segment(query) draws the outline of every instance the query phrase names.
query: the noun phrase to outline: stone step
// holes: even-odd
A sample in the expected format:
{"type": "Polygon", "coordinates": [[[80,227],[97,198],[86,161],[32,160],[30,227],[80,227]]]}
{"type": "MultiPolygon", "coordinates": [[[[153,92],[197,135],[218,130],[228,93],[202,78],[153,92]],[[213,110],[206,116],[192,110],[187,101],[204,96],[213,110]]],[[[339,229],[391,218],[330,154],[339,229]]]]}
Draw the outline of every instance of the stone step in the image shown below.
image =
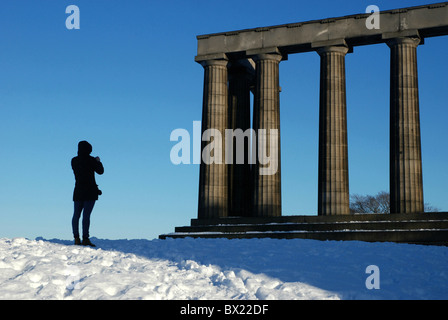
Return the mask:
{"type": "Polygon", "coordinates": [[[378,231],[357,230],[349,231],[301,231],[279,232],[247,232],[233,233],[211,232],[198,232],[165,234],[160,236],[159,239],[174,238],[184,238],[188,237],[195,238],[216,238],[239,239],[265,238],[284,239],[294,239],[298,238],[303,239],[323,240],[344,241],[388,242],[407,243],[413,244],[436,245],[448,245],[448,230],[400,230],[378,231]]]}
{"type": "Polygon", "coordinates": [[[284,223],[256,224],[233,224],[186,226],[175,228],[175,232],[222,232],[226,233],[233,232],[272,231],[329,231],[352,230],[407,230],[430,229],[448,229],[448,220],[432,220],[428,221],[416,220],[409,220],[405,221],[375,221],[331,222],[292,223],[294,222],[284,223]]]}
{"type": "Polygon", "coordinates": [[[239,224],[258,224],[281,223],[301,223],[322,222],[326,223],[331,222],[371,221],[392,221],[425,220],[448,220],[448,212],[433,212],[431,213],[397,214],[362,214],[340,215],[319,216],[305,215],[297,215],[274,217],[232,217],[209,219],[191,219],[191,226],[208,225],[239,224]]]}
{"type": "Polygon", "coordinates": [[[399,214],[363,214],[340,216],[288,216],[264,218],[260,217],[236,217],[213,219],[192,219],[191,226],[176,227],[174,233],[160,235],[159,239],[192,237],[196,238],[267,238],[290,239],[295,238],[325,240],[354,240],[374,242],[379,241],[385,241],[423,244],[448,245],[448,212],[439,213],[399,214]]]}

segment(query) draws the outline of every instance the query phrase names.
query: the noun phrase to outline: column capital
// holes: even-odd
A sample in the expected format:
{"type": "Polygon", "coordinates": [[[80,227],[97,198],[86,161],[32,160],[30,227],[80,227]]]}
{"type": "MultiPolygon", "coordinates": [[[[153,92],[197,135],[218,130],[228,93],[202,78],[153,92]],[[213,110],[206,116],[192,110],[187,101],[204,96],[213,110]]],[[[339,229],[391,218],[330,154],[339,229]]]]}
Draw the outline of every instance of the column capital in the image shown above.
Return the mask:
{"type": "Polygon", "coordinates": [[[349,52],[349,47],[344,45],[340,45],[336,46],[332,45],[333,46],[326,46],[317,48],[316,51],[319,55],[321,55],[329,53],[339,53],[345,55],[349,52]]]}
{"type": "Polygon", "coordinates": [[[258,54],[253,56],[253,59],[255,62],[263,60],[273,60],[279,62],[283,59],[282,55],[280,54],[271,54],[261,53],[263,54],[258,54]]]}
{"type": "Polygon", "coordinates": [[[312,43],[311,46],[320,55],[325,54],[331,52],[341,53],[345,55],[346,54],[350,51],[351,52],[352,52],[346,42],[345,39],[335,39],[333,40],[317,41],[312,43]]]}
{"type": "Polygon", "coordinates": [[[387,40],[386,43],[389,47],[391,47],[402,44],[408,44],[413,46],[416,47],[421,43],[421,41],[420,37],[398,37],[396,38],[392,38],[387,40]]]}
{"type": "Polygon", "coordinates": [[[250,57],[251,58],[256,62],[262,60],[274,60],[278,62],[282,60],[287,60],[287,55],[283,55],[277,47],[272,47],[270,48],[266,48],[246,51],[246,56],[250,57]]]}
{"type": "Polygon", "coordinates": [[[425,39],[421,38],[418,30],[404,30],[402,31],[382,34],[382,38],[386,43],[389,47],[390,47],[401,44],[407,44],[414,45],[416,48],[419,44],[423,44],[424,40],[425,39]]]}
{"type": "Polygon", "coordinates": [[[208,60],[204,60],[199,62],[204,68],[210,66],[220,66],[227,67],[227,66],[229,62],[227,59],[212,59],[208,60]]]}
{"type": "Polygon", "coordinates": [[[221,65],[226,66],[229,60],[226,54],[224,53],[216,53],[218,54],[200,55],[196,56],[194,61],[200,64],[204,67],[211,65],[221,65]]]}

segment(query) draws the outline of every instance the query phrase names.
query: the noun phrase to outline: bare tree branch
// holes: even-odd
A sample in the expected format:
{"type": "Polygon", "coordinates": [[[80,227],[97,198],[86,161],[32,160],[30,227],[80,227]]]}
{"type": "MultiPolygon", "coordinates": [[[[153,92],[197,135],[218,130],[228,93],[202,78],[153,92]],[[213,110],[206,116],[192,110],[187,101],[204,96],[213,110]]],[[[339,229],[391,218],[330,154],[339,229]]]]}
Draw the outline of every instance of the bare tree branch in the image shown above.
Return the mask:
{"type": "MultiPolygon", "coordinates": [[[[390,194],[384,191],[380,191],[377,195],[373,196],[369,195],[364,195],[354,194],[350,196],[350,213],[390,213],[390,194]]],[[[439,212],[439,209],[425,202],[424,207],[424,212],[439,212]]]]}

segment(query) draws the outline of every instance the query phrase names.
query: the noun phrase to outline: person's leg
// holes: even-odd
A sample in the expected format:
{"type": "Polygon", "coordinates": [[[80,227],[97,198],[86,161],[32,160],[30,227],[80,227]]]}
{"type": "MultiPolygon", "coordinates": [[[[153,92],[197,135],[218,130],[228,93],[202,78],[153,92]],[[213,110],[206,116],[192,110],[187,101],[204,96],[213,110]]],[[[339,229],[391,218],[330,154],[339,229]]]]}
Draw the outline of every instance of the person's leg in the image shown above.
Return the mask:
{"type": "Polygon", "coordinates": [[[95,203],[94,199],[93,201],[85,201],[84,203],[83,218],[82,222],[83,228],[83,239],[87,239],[89,238],[90,218],[95,203]]]}
{"type": "Polygon", "coordinates": [[[81,240],[79,238],[79,218],[81,217],[81,213],[84,206],[84,203],[81,201],[74,201],[74,208],[72,222],[73,237],[75,238],[75,244],[77,245],[81,244],[81,240]]]}
{"type": "Polygon", "coordinates": [[[82,210],[83,210],[83,202],[81,201],[74,201],[74,211],[72,219],[72,227],[73,235],[75,239],[79,239],[79,222],[82,210]]]}

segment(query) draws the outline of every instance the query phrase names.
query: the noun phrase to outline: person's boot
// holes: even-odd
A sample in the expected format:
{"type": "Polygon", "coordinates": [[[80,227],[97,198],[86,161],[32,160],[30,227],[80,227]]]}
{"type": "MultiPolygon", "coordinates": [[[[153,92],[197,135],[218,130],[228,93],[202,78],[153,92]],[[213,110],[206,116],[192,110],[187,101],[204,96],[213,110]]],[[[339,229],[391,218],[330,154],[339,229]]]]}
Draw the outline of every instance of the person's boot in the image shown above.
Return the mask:
{"type": "Polygon", "coordinates": [[[81,241],[79,237],[75,237],[74,241],[74,245],[81,245],[81,241]]]}
{"type": "Polygon", "coordinates": [[[97,247],[90,241],[90,239],[88,238],[84,238],[84,236],[81,244],[85,246],[97,247]]]}

